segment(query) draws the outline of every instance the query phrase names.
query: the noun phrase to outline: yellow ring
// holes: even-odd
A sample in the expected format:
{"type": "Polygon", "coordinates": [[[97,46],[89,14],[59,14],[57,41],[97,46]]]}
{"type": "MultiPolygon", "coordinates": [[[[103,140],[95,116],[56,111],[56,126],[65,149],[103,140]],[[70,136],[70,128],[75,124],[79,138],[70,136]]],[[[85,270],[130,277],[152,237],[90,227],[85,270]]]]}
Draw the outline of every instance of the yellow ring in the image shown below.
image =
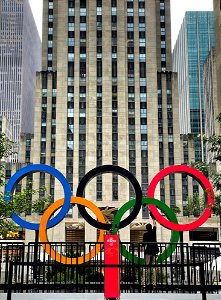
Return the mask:
{"type": "MultiPolygon", "coordinates": [[[[44,213],[41,220],[39,230],[39,235],[42,246],[46,252],[51,258],[60,263],[65,264],[81,264],[87,262],[93,258],[101,251],[102,245],[98,244],[88,253],[86,255],[75,258],[70,258],[62,255],[58,253],[53,249],[51,247],[48,240],[47,233],[47,224],[52,214],[56,211],[63,205],[64,199],[60,199],[52,204],[44,213]]],[[[97,217],[99,222],[105,223],[105,219],[102,213],[98,207],[93,203],[89,201],[84,198],[76,197],[72,196],[71,201],[72,204],[78,204],[83,205],[90,209],[97,217]]],[[[100,243],[104,242],[104,238],[105,230],[100,230],[98,242],[100,243]]]]}

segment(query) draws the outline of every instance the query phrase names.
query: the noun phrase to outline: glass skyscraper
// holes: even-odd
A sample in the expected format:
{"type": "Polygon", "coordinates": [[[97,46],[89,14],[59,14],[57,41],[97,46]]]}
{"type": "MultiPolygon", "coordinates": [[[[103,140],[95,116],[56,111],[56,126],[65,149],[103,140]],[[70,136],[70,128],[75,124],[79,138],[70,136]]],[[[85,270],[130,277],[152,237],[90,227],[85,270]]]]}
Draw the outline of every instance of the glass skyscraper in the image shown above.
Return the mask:
{"type": "Polygon", "coordinates": [[[205,133],[204,110],[204,99],[203,76],[203,65],[211,49],[215,45],[214,22],[214,16],[213,12],[186,12],[173,52],[173,71],[178,73],[179,108],[180,112],[180,126],[182,134],[193,134],[195,147],[195,160],[198,161],[204,160],[205,156],[203,144],[203,134],[205,133]]]}

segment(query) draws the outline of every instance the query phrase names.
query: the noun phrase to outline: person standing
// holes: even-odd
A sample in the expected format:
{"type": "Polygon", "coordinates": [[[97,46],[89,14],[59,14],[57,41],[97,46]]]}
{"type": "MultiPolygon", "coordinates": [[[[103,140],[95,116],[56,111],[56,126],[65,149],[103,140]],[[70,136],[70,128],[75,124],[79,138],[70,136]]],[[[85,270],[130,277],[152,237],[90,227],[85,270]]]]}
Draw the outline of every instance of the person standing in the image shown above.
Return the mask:
{"type": "MultiPolygon", "coordinates": [[[[146,231],[143,236],[144,250],[144,256],[145,266],[149,266],[154,262],[155,262],[156,255],[158,254],[159,250],[157,243],[156,228],[156,221],[157,220],[153,219],[153,227],[150,223],[146,225],[146,231]]],[[[154,267],[153,272],[153,285],[156,285],[156,271],[154,267]]],[[[143,281],[145,284],[145,280],[146,274],[145,269],[144,268],[143,277],[143,281]]],[[[151,270],[152,270],[150,267],[150,281],[152,281],[151,270]]]]}

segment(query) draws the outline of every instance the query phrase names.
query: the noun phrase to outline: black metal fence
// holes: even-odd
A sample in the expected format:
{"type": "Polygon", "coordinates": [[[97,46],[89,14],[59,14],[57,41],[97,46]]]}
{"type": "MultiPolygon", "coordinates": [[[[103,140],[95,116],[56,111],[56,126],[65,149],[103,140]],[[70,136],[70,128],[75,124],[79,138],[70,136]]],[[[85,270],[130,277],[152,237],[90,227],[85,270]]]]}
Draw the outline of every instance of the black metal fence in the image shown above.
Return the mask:
{"type": "MultiPolygon", "coordinates": [[[[151,265],[143,265],[142,261],[144,257],[144,243],[121,243],[121,247],[124,246],[128,252],[125,256],[120,258],[120,264],[121,292],[139,293],[146,292],[166,292],[181,293],[185,292],[192,293],[201,292],[205,300],[206,292],[213,293],[218,293],[221,288],[221,272],[218,260],[221,255],[221,244],[195,244],[191,247],[184,243],[178,244],[176,249],[172,255],[165,261],[159,261],[159,255],[165,251],[172,244],[166,243],[157,243],[160,250],[158,256],[154,260],[151,265]]],[[[0,246],[0,290],[3,292],[9,292],[9,300],[11,292],[72,292],[81,293],[104,292],[104,268],[108,266],[104,264],[104,252],[102,251],[89,261],[81,265],[64,265],[52,260],[44,251],[40,243],[30,243],[26,245],[23,243],[2,243],[0,246]]],[[[75,258],[79,256],[83,256],[91,250],[97,243],[50,243],[51,247],[59,253],[69,257],[75,258]]]]}

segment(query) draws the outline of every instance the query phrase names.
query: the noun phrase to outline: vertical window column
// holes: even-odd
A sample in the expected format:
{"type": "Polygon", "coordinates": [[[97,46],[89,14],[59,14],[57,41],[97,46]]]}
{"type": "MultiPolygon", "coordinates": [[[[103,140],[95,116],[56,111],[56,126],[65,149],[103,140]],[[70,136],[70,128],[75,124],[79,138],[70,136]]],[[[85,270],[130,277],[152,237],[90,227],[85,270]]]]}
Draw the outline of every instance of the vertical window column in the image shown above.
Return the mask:
{"type": "Polygon", "coordinates": [[[80,63],[80,83],[79,81],[80,88],[79,119],[79,130],[80,128],[79,135],[79,181],[82,179],[85,174],[86,160],[86,64],[87,54],[86,50],[87,20],[87,13],[86,0],[80,0],[80,59],[79,57],[80,63]]]}
{"type": "Polygon", "coordinates": [[[53,18],[54,18],[53,14],[54,10],[54,5],[53,0],[49,0],[48,5],[48,71],[52,71],[53,67],[52,69],[53,63],[52,65],[53,57],[53,18]]]}
{"type": "Polygon", "coordinates": [[[166,34],[165,17],[165,0],[160,0],[160,34],[161,52],[161,67],[162,71],[166,71],[166,34]]]}
{"type": "MultiPolygon", "coordinates": [[[[160,170],[164,169],[164,153],[163,134],[163,120],[162,101],[162,77],[161,73],[158,73],[157,75],[157,79],[158,97],[158,126],[159,144],[159,166],[160,170]]],[[[160,182],[160,197],[161,201],[165,202],[165,183],[163,178],[160,182]]]]}
{"type": "MultiPolygon", "coordinates": [[[[128,56],[127,60],[128,70],[128,116],[129,136],[129,171],[136,177],[136,163],[135,128],[135,98],[134,75],[134,5],[133,1],[127,1],[127,39],[128,37],[127,46],[127,56],[128,56]]],[[[136,196],[132,185],[130,185],[129,190],[129,196],[131,200],[136,196]]]]}
{"type": "MultiPolygon", "coordinates": [[[[173,122],[173,114],[172,95],[172,76],[171,72],[167,72],[166,74],[166,78],[167,98],[167,112],[168,132],[168,149],[169,155],[168,159],[169,161],[169,165],[174,165],[174,149],[173,122]]],[[[170,174],[169,178],[170,184],[170,206],[173,207],[176,205],[175,196],[175,176],[174,174],[170,174]]]]}
{"type": "MultiPolygon", "coordinates": [[[[102,101],[102,74],[103,70],[102,65],[103,64],[102,59],[102,2],[101,0],[97,0],[96,16],[97,22],[97,167],[102,166],[102,157],[103,153],[102,148],[102,142],[103,138],[102,133],[102,110],[103,106],[102,101]]],[[[102,175],[100,175],[96,177],[96,185],[97,201],[102,201],[102,175]]]]}
{"type": "MultiPolygon", "coordinates": [[[[138,10],[139,16],[139,65],[140,97],[140,123],[141,145],[141,186],[143,195],[147,196],[148,184],[148,156],[147,121],[147,91],[146,80],[147,82],[146,73],[146,31],[145,8],[145,1],[139,0],[139,12],[138,10]]],[[[149,218],[149,210],[147,206],[144,206],[142,212],[142,218],[149,218]]]]}
{"type": "Polygon", "coordinates": [[[75,46],[75,1],[69,0],[68,3],[68,59],[68,71],[67,78],[68,76],[67,97],[67,139],[66,172],[66,177],[72,190],[73,190],[73,168],[74,138],[74,78],[75,46]]]}
{"type": "MultiPolygon", "coordinates": [[[[48,76],[47,72],[42,72],[42,98],[41,117],[41,132],[40,151],[40,162],[41,164],[45,164],[46,162],[46,141],[47,117],[47,113],[48,93],[48,76]]],[[[40,179],[39,186],[44,186],[45,184],[45,173],[41,172],[40,175],[40,179]]]]}
{"type": "MultiPolygon", "coordinates": [[[[51,166],[55,167],[55,162],[56,144],[56,107],[57,89],[57,77],[56,73],[52,73],[52,111],[51,130],[51,166]]],[[[50,176],[50,194],[52,197],[53,200],[54,198],[55,178],[54,176],[50,176]]]]}
{"type": "MultiPolygon", "coordinates": [[[[112,164],[114,165],[118,165],[118,89],[117,82],[118,72],[117,49],[117,0],[112,0],[111,3],[111,14],[112,46],[112,164]]],[[[112,200],[114,201],[118,201],[118,175],[114,174],[113,173],[112,180],[112,200]]]]}

